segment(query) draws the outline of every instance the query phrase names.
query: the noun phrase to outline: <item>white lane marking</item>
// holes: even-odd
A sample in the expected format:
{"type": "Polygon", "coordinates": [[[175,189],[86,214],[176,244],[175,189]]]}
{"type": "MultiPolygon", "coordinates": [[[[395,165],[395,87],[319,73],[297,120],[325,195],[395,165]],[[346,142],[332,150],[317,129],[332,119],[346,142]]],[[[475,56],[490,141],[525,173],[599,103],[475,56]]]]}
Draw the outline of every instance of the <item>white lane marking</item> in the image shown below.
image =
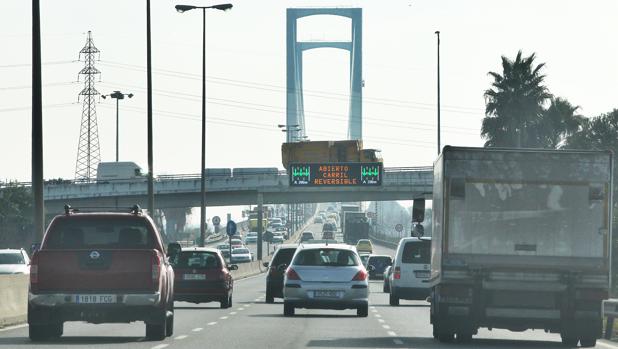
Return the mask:
{"type": "Polygon", "coordinates": [[[228,319],[228,316],[223,316],[219,318],[222,320],[228,319]]]}
{"type": "Polygon", "coordinates": [[[245,307],[247,308],[251,306],[251,304],[246,304],[245,307]]]}
{"type": "Polygon", "coordinates": [[[388,330],[389,328],[390,330],[390,326],[386,325],[382,325],[383,328],[388,330]]]}
{"type": "Polygon", "coordinates": [[[389,331],[387,332],[389,336],[397,336],[397,334],[393,331],[389,331]]]}
{"type": "Polygon", "coordinates": [[[26,324],[23,324],[11,326],[5,327],[0,329],[0,332],[10,331],[11,330],[23,328],[28,326],[27,322],[26,324]]]}
{"type": "Polygon", "coordinates": [[[194,332],[199,332],[203,330],[203,328],[195,328],[191,330],[194,332]]]}
{"type": "Polygon", "coordinates": [[[160,344],[158,345],[157,345],[151,348],[152,349],[162,349],[167,347],[168,346],[170,345],[168,344],[160,344]]]}
{"type": "Polygon", "coordinates": [[[176,340],[180,340],[184,339],[188,337],[187,335],[181,335],[174,338],[176,340]]]}
{"type": "Polygon", "coordinates": [[[398,339],[393,339],[393,342],[397,345],[402,345],[404,344],[402,340],[398,339]]]}
{"type": "Polygon", "coordinates": [[[375,314],[375,317],[379,318],[382,316],[379,314],[375,314]]]}
{"type": "Polygon", "coordinates": [[[618,346],[611,344],[605,341],[597,341],[597,345],[607,348],[613,349],[617,349],[618,347],[618,346]]]}
{"type": "Polygon", "coordinates": [[[380,323],[384,323],[386,321],[382,319],[378,319],[378,320],[380,323]]]}
{"type": "Polygon", "coordinates": [[[244,308],[240,308],[236,310],[241,311],[245,310],[245,308],[244,308]]]}
{"type": "Polygon", "coordinates": [[[376,309],[376,307],[374,306],[370,306],[370,309],[376,309]]]}
{"type": "Polygon", "coordinates": [[[235,315],[238,313],[236,312],[231,312],[230,315],[235,315]]]}
{"type": "Polygon", "coordinates": [[[212,326],[217,324],[217,322],[210,322],[206,325],[212,326]]]}
{"type": "Polygon", "coordinates": [[[375,309],[370,310],[374,313],[375,313],[379,312],[375,309]]]}

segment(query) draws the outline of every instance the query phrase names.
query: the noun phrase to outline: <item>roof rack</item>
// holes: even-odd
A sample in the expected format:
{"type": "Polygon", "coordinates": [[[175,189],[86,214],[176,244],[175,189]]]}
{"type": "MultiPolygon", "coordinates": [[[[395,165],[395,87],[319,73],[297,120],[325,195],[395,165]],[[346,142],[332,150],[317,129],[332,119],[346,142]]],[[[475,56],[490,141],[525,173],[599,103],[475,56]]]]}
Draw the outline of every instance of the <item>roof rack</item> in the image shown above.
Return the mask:
{"type": "Polygon", "coordinates": [[[115,206],[111,206],[107,207],[106,206],[88,207],[83,207],[79,208],[73,207],[69,204],[65,204],[64,209],[65,215],[69,215],[73,213],[84,212],[127,212],[131,213],[135,215],[141,215],[143,212],[140,206],[136,204],[131,207],[127,210],[127,208],[120,208],[115,206]]]}

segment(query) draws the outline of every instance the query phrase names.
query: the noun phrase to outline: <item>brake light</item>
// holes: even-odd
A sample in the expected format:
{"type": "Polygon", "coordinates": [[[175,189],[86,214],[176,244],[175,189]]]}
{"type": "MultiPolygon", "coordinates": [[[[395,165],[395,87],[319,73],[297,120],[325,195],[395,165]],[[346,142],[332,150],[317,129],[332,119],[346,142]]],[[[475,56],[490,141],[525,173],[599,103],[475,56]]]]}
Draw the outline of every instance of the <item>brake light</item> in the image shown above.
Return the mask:
{"type": "Polygon", "coordinates": [[[395,267],[393,274],[393,278],[396,279],[400,279],[401,277],[401,271],[400,267],[395,267]]]}
{"type": "Polygon", "coordinates": [[[155,288],[158,288],[161,272],[161,262],[160,258],[156,252],[155,251],[152,257],[152,263],[151,267],[152,271],[152,281],[155,288]]]}
{"type": "Polygon", "coordinates": [[[38,255],[36,252],[31,260],[30,269],[30,282],[33,286],[37,284],[38,282],[38,255]]]}
{"type": "Polygon", "coordinates": [[[298,274],[294,269],[290,268],[287,269],[286,275],[288,280],[301,280],[300,276],[298,274]]]}
{"type": "Polygon", "coordinates": [[[353,281],[364,281],[367,279],[368,273],[363,269],[361,269],[354,277],[352,280],[353,281]]]}

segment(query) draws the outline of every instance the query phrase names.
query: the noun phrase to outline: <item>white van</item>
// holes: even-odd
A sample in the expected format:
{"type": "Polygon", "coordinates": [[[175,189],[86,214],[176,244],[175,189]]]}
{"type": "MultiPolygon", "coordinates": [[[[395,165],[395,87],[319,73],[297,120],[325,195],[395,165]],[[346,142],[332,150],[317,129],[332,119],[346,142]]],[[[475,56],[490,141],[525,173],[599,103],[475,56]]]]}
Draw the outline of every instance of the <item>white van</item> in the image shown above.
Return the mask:
{"type": "Polygon", "coordinates": [[[407,237],[400,240],[393,263],[392,271],[389,277],[390,287],[389,305],[398,306],[400,299],[415,300],[424,300],[429,296],[430,292],[429,283],[425,282],[430,278],[431,237],[407,237]]]}

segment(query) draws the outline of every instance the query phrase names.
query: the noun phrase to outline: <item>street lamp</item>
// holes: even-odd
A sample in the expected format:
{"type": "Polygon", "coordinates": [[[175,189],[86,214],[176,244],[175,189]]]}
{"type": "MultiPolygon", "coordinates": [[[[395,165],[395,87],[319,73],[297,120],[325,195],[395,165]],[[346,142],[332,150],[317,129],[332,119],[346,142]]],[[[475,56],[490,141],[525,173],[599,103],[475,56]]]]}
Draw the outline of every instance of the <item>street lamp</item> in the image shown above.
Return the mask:
{"type": "Polygon", "coordinates": [[[202,77],[202,128],[201,151],[201,202],[200,225],[200,238],[199,245],[203,247],[205,242],[206,230],[205,222],[206,218],[205,199],[205,182],[206,132],[206,105],[205,86],[206,82],[205,69],[206,28],[205,30],[206,12],[207,9],[213,9],[225,11],[230,9],[234,6],[231,4],[217,4],[219,5],[205,6],[205,7],[186,5],[176,5],[175,8],[180,14],[195,9],[201,9],[203,13],[203,42],[202,77]]]}
{"type": "Polygon", "coordinates": [[[120,161],[119,160],[119,101],[125,97],[126,95],[129,99],[130,98],[134,97],[132,93],[125,94],[120,91],[114,91],[114,92],[108,95],[101,95],[102,98],[105,99],[109,96],[110,97],[116,99],[116,162],[120,161]]]}
{"type": "Polygon", "coordinates": [[[441,144],[440,139],[440,31],[434,31],[437,36],[437,138],[438,156],[441,150],[440,147],[441,144]]]}

